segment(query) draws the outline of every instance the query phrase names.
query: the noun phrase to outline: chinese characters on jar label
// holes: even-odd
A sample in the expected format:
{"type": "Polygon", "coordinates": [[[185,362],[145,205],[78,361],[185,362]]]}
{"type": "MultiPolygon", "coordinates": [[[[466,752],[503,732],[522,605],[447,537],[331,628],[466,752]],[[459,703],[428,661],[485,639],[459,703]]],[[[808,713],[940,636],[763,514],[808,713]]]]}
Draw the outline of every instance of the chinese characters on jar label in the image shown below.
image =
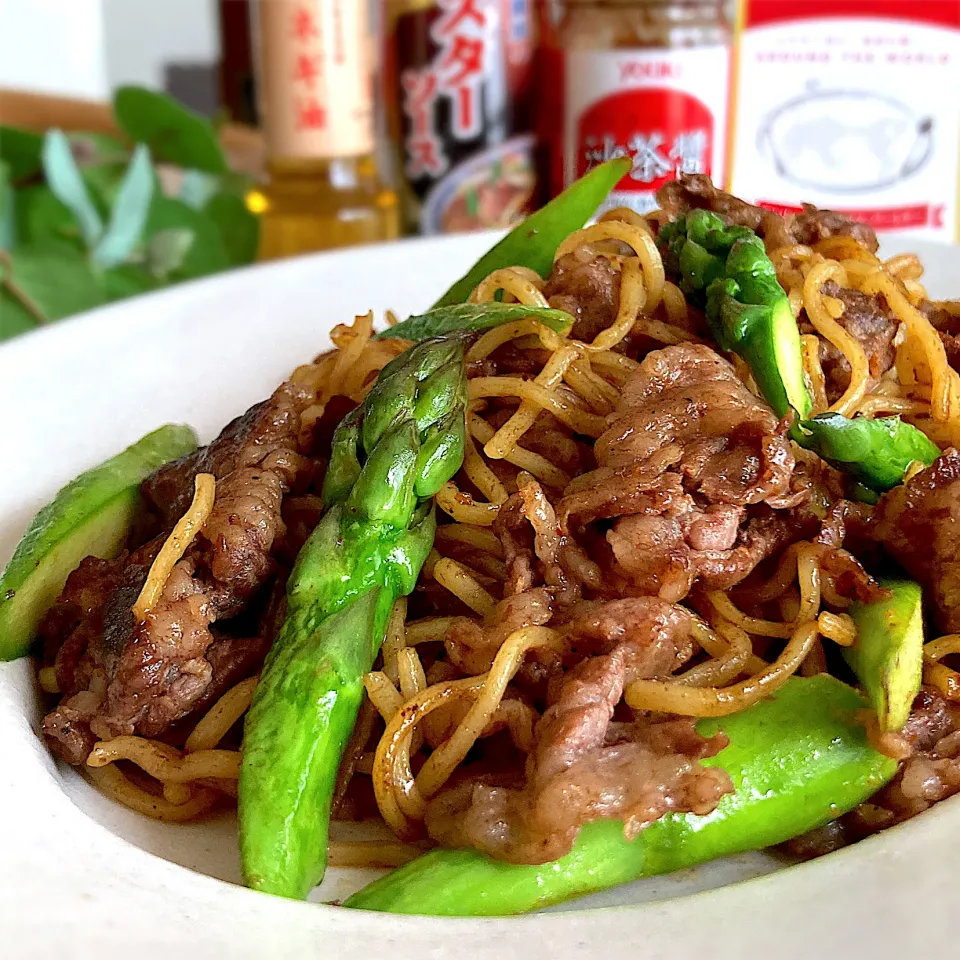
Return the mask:
{"type": "Polygon", "coordinates": [[[868,0],[751,0],[744,6],[736,99],[732,192],[782,213],[799,209],[802,201],[843,211],[881,231],[903,231],[948,241],[958,237],[958,132],[960,116],[960,3],[955,0],[888,0],[883,4],[868,0]]]}
{"type": "Polygon", "coordinates": [[[509,225],[525,215],[534,185],[528,106],[535,33],[531,0],[440,0],[430,5],[399,2],[394,4],[387,55],[386,81],[392,108],[391,127],[407,189],[408,220],[424,234],[509,225]]]}
{"type": "Polygon", "coordinates": [[[568,184],[596,165],[617,156],[630,156],[634,167],[605,201],[603,210],[625,205],[643,214],[656,208],[656,190],[679,173],[709,173],[717,183],[723,182],[729,64],[729,48],[723,44],[685,49],[631,50],[570,50],[565,53],[564,180],[568,184]]]}
{"type": "Polygon", "coordinates": [[[270,155],[291,158],[310,157],[361,156],[373,150],[372,93],[368,62],[357,63],[368,51],[367,5],[353,0],[269,0],[257,6],[262,65],[259,75],[261,108],[270,155]]]}

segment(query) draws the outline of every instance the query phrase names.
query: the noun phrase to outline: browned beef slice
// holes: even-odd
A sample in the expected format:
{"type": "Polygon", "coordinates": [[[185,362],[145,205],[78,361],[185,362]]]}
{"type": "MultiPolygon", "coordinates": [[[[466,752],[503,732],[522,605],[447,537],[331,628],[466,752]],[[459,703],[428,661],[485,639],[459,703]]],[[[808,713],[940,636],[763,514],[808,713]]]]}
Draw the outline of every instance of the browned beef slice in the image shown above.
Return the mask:
{"type": "MultiPolygon", "coordinates": [[[[849,288],[842,288],[832,280],[824,284],[823,291],[826,295],[842,300],[845,309],[837,322],[862,345],[867,358],[870,376],[876,381],[893,366],[895,358],[894,339],[899,327],[899,320],[889,310],[883,296],[870,296],[849,288]]],[[[819,356],[825,379],[828,400],[832,403],[840,398],[849,385],[851,368],[842,352],[826,339],[820,338],[819,356]]],[[[800,327],[803,333],[814,333],[813,326],[803,320],[800,327]]]]}
{"type": "Polygon", "coordinates": [[[626,684],[637,678],[669,675],[689,660],[695,650],[690,633],[691,614],[683,607],[650,597],[632,597],[602,602],[583,602],[573,609],[570,621],[562,628],[568,645],[574,655],[608,655],[620,648],[623,654],[624,677],[626,684]]]}
{"type": "Polygon", "coordinates": [[[923,688],[916,697],[906,724],[901,732],[909,744],[916,752],[930,752],[941,739],[954,731],[954,725],[957,720],[957,707],[952,708],[942,695],[933,688],[923,688]]]}
{"type": "Polygon", "coordinates": [[[657,193],[657,200],[661,208],[673,218],[681,217],[693,209],[704,209],[712,211],[722,217],[729,223],[744,226],[757,232],[772,217],[780,218],[776,214],[742,200],[715,187],[709,176],[702,174],[681,174],[676,180],[666,183],[657,193]]]}
{"type": "Polygon", "coordinates": [[[606,257],[598,256],[585,261],[579,253],[575,251],[560,258],[555,264],[552,272],[543,289],[543,293],[553,308],[568,311],[574,318],[572,337],[588,342],[593,340],[595,336],[614,322],[618,310],[620,281],[620,272],[614,263],[606,257]]]}
{"type": "Polygon", "coordinates": [[[924,588],[935,609],[935,618],[940,629],[949,633],[960,631],[960,452],[950,447],[930,466],[903,485],[897,487],[882,496],[873,514],[872,534],[883,546],[924,588]]]}
{"type": "Polygon", "coordinates": [[[89,720],[99,707],[120,655],[133,630],[132,606],[141,590],[151,563],[162,542],[157,539],[129,555],[110,560],[86,558],[69,577],[57,602],[40,623],[39,632],[49,656],[53,656],[58,685],[64,696],[62,703],[43,720],[43,732],[56,752],[67,762],[78,764],[84,761],[97,738],[89,729],[89,720]]]}
{"type": "Polygon", "coordinates": [[[199,473],[211,473],[219,480],[239,468],[266,464],[269,470],[281,465],[286,470],[296,467],[287,453],[285,463],[283,451],[288,451],[299,427],[299,415],[307,401],[306,396],[291,384],[283,384],[270,398],[255,405],[227,425],[213,442],[182,458],[158,469],[143,482],[141,491],[147,505],[160,519],[160,529],[169,530],[185,512],[193,497],[195,476],[199,473]],[[275,451],[281,458],[268,462],[268,455],[275,451]]]}
{"type": "Polygon", "coordinates": [[[939,303],[930,301],[923,301],[920,305],[920,310],[937,330],[946,352],[948,362],[955,370],[960,370],[960,301],[939,303]]]}
{"type": "Polygon", "coordinates": [[[149,736],[159,736],[174,722],[208,700],[218,657],[206,655],[213,639],[210,624],[238,615],[274,569],[272,554],[285,533],[280,511],[284,494],[308,480],[313,467],[296,449],[303,397],[285,384],[270,399],[231,424],[219,439],[189,461],[164,469],[158,482],[146,481],[147,495],[169,523],[180,517],[157,498],[169,497],[187,510],[196,471],[212,471],[218,480],[214,507],[203,529],[170,576],[159,599],[142,622],[136,623],[130,610],[145,581],[151,561],[167,536],[164,532],[139,550],[110,562],[87,560],[72,574],[44,627],[48,650],[55,650],[58,679],[66,698],[44,721],[44,731],[55,750],[72,763],[82,762],[93,740],[137,732],[149,736]],[[72,625],[58,640],[51,635],[63,626],[65,609],[72,625]]]}
{"type": "MultiPolygon", "coordinates": [[[[878,822],[881,827],[892,825],[926,810],[935,803],[960,792],[960,705],[944,698],[935,688],[924,687],[916,699],[903,733],[911,754],[901,765],[895,778],[869,801],[891,814],[890,820],[878,822]]],[[[862,817],[858,835],[875,831],[863,828],[862,817]]]]}
{"type": "Polygon", "coordinates": [[[685,596],[699,576],[709,588],[726,588],[744,579],[759,562],[782,546],[796,531],[796,519],[789,510],[807,501],[809,491],[794,470],[794,458],[782,425],[768,407],[749,392],[726,360],[704,344],[684,344],[651,352],[626,383],[611,425],[594,446],[599,470],[572,483],[558,509],[562,524],[601,518],[618,518],[607,536],[619,573],[642,592],[675,602],[685,596]]]}
{"type": "Polygon", "coordinates": [[[692,720],[611,724],[614,710],[629,679],[674,660],[677,650],[689,644],[689,614],[681,610],[670,617],[667,604],[650,600],[643,609],[629,602],[597,608],[570,623],[571,641],[584,647],[622,637],[607,653],[582,660],[561,678],[555,697],[536,727],[534,749],[527,761],[526,782],[523,788],[471,779],[445,790],[428,805],[426,824],[432,837],[447,846],[473,846],[497,858],[520,863],[546,863],[568,852],[582,823],[603,818],[623,819],[628,836],[670,810],[708,813],[733,786],[724,771],[702,767],[698,760],[714,754],[727,743],[722,735],[708,740],[697,735],[692,720]]]}
{"type": "Polygon", "coordinates": [[[873,229],[864,223],[851,219],[848,215],[834,211],[821,209],[809,204],[803,204],[803,212],[788,219],[788,228],[795,243],[806,245],[813,245],[822,240],[835,236],[849,236],[863,244],[869,251],[875,253],[880,245],[873,229]]]}
{"type": "Polygon", "coordinates": [[[728,550],[700,550],[696,557],[699,580],[705,588],[713,590],[727,590],[740,583],[763,561],[778,554],[791,543],[809,537],[816,528],[816,515],[804,506],[787,510],[772,510],[764,504],[748,509],[746,521],[740,524],[734,545],[728,550]]]}
{"type": "Polygon", "coordinates": [[[806,204],[802,213],[785,217],[744,201],[716,188],[708,176],[700,174],[687,174],[663,186],[657,193],[658,204],[675,219],[693,209],[707,209],[719,215],[728,223],[742,225],[758,233],[765,241],[768,249],[793,243],[812,244],[831,236],[850,236],[860,241],[873,253],[878,249],[878,241],[872,228],[835,211],[821,210],[806,204]]]}
{"type": "Polygon", "coordinates": [[[551,592],[545,588],[539,587],[515,595],[504,597],[481,625],[466,617],[454,620],[448,630],[445,642],[449,660],[465,672],[474,675],[489,670],[495,656],[509,635],[522,627],[543,625],[549,622],[553,614],[553,598],[551,592]]]}

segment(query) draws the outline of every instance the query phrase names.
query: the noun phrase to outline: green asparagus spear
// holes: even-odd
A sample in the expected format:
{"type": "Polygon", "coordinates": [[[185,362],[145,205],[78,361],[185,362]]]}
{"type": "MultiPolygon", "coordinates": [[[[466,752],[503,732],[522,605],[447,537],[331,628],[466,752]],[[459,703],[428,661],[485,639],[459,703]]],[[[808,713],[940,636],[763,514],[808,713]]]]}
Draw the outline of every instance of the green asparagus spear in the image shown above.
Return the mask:
{"type": "Polygon", "coordinates": [[[877,715],[881,731],[899,731],[907,721],[914,699],[921,688],[924,638],[921,587],[915,582],[903,580],[882,580],[880,584],[890,592],[888,597],[868,604],[856,603],[851,605],[849,612],[857,627],[857,640],[853,646],[844,648],[844,657],[855,673],[877,715]]]}
{"type": "Polygon", "coordinates": [[[325,870],[328,825],[334,778],[363,697],[362,675],[371,669],[392,606],[393,592],[376,586],[334,613],[316,623],[309,606],[289,614],[278,636],[267,668],[263,673],[246,722],[241,775],[239,783],[240,848],[246,884],[252,888],[294,898],[304,898],[325,870]]]}
{"type": "Polygon", "coordinates": [[[303,899],[324,874],[330,805],[342,752],[353,729],[362,696],[362,675],[370,669],[383,637],[386,620],[396,599],[411,592],[434,539],[435,517],[428,499],[458,470],[463,458],[466,385],[461,335],[421,342],[386,365],[362,406],[345,418],[335,432],[323,496],[329,509],[299,555],[287,587],[287,616],[264,667],[246,722],[239,787],[239,818],[241,859],[246,883],[257,890],[303,899]]]}
{"type": "Polygon", "coordinates": [[[555,332],[564,333],[572,326],[573,317],[564,311],[547,308],[525,306],[521,304],[492,301],[481,303],[468,303],[439,307],[420,315],[412,316],[396,325],[377,334],[377,338],[403,338],[415,341],[447,334],[462,330],[485,331],[511,321],[533,316],[555,332]]]}
{"type": "Polygon", "coordinates": [[[60,593],[69,574],[87,556],[114,557],[126,541],[139,500],[139,484],[157,468],[196,449],[197,438],[189,426],[167,425],[153,431],[119,454],[83,474],[59,491],[55,498],[36,515],[0,578],[0,660],[12,660],[26,653],[41,618],[60,593]]]}
{"type": "Polygon", "coordinates": [[[941,452],[921,431],[895,417],[850,419],[839,414],[822,414],[809,419],[812,403],[804,381],[799,331],[788,300],[760,238],[746,227],[728,225],[712,211],[696,210],[660,229],[659,242],[667,271],[678,278],[685,295],[704,308],[715,338],[721,349],[737,352],[747,361],[761,394],[780,417],[792,409],[800,416],[792,431],[792,438],[853,477],[862,492],[860,499],[872,499],[867,491],[882,492],[902,482],[906,470],[914,460],[929,465],[941,452]]]}
{"type": "Polygon", "coordinates": [[[713,334],[722,349],[739,353],[747,362],[762,394],[778,416],[784,416],[792,407],[802,418],[809,415],[812,404],[803,376],[800,335],[788,299],[778,282],[773,264],[766,255],[762,240],[749,228],[727,225],[717,215],[705,210],[694,210],[685,217],[663,227],[659,238],[667,269],[680,278],[681,289],[691,300],[704,308],[713,334]]]}
{"type": "Polygon", "coordinates": [[[742,712],[719,720],[702,720],[697,727],[707,737],[721,728],[730,740],[729,745],[704,764],[725,768],[734,782],[735,792],[724,797],[715,811],[709,815],[667,814],[628,842],[620,822],[600,821],[584,826],[570,853],[552,864],[525,866],[495,861],[475,851],[436,849],[357,892],[344,903],[345,907],[400,913],[457,916],[496,916],[522,913],[645,877],[670,872],[723,856],[774,845],[823,824],[858,805],[893,776],[897,763],[871,748],[856,715],[866,705],[856,691],[827,674],[809,678],[792,678],[780,691],[742,712]]]}
{"type": "Polygon", "coordinates": [[[802,438],[800,442],[817,452],[823,459],[854,477],[856,481],[877,492],[884,492],[900,484],[908,467],[917,460],[929,467],[940,455],[940,450],[923,432],[895,416],[870,419],[863,417],[847,418],[835,413],[825,413],[804,421],[800,425],[802,438]]]}
{"type": "Polygon", "coordinates": [[[434,308],[465,302],[479,282],[495,270],[513,266],[527,266],[544,278],[551,268],[557,248],[568,235],[583,226],[612,189],[631,170],[631,159],[618,157],[596,167],[514,228],[484,256],[434,304],[434,308]]]}

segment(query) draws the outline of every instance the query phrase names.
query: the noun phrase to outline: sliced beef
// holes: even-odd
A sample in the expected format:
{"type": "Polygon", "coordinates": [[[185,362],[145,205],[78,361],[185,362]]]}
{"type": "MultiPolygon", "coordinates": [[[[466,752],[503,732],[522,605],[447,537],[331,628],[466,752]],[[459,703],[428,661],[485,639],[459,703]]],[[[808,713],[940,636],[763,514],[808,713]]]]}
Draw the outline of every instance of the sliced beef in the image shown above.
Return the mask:
{"type": "Polygon", "coordinates": [[[274,553],[285,533],[281,513],[283,495],[308,483],[315,468],[299,451],[300,413],[308,398],[286,384],[269,399],[229,425],[214,443],[191,457],[162,469],[144,483],[144,493],[164,531],[131,553],[107,562],[89,558],[69,577],[62,594],[40,628],[49,654],[53,658],[64,700],[44,721],[44,732],[54,749],[69,762],[82,763],[95,739],[134,733],[157,737],[178,720],[219,693],[222,677],[238,674],[251,651],[239,658],[214,640],[210,624],[237,616],[275,570],[274,553]],[[197,471],[212,472],[218,480],[214,507],[202,530],[174,568],[159,599],[142,622],[136,622],[131,609],[144,584],[152,562],[172,526],[189,505],[197,471]]]}
{"type": "Polygon", "coordinates": [[[583,251],[575,251],[560,258],[555,264],[553,270],[542,291],[552,308],[568,311],[575,318],[571,336],[586,342],[592,341],[595,336],[614,322],[618,310],[620,283],[620,270],[609,258],[600,255],[585,259],[583,251]]]}
{"type": "Polygon", "coordinates": [[[941,303],[930,301],[923,301],[919,308],[938,332],[946,352],[948,363],[956,370],[960,371],[960,301],[946,302],[941,303]]]}
{"type": "Polygon", "coordinates": [[[785,429],[769,408],[749,392],[727,361],[705,345],[684,344],[651,352],[623,387],[621,399],[609,428],[594,446],[599,470],[572,483],[558,509],[562,526],[598,519],[617,519],[607,535],[617,572],[641,592],[675,602],[685,597],[698,577],[709,588],[724,589],[744,579],[756,565],[798,535],[798,519],[791,510],[808,500],[808,489],[796,467],[785,429]]]}
{"type": "Polygon", "coordinates": [[[850,236],[861,242],[872,252],[876,252],[879,245],[874,231],[867,225],[853,220],[844,214],[805,205],[802,213],[783,217],[773,212],[746,202],[716,188],[708,176],[700,174],[682,174],[678,179],[663,186],[657,193],[658,204],[674,219],[694,209],[707,209],[721,216],[727,223],[742,225],[758,233],[764,239],[768,249],[791,244],[812,244],[832,236],[850,236]]]}
{"type": "Polygon", "coordinates": [[[515,493],[501,507],[492,528],[502,545],[507,571],[507,575],[503,588],[503,598],[514,596],[529,590],[533,585],[535,578],[534,532],[524,514],[524,505],[521,497],[515,493]]]}
{"type": "Polygon", "coordinates": [[[733,786],[725,771],[703,767],[698,760],[715,754],[727,743],[722,734],[707,740],[696,733],[693,719],[627,724],[611,722],[627,681],[674,660],[678,649],[689,645],[689,614],[679,610],[672,615],[668,605],[652,600],[642,607],[605,605],[582,615],[569,625],[570,635],[584,646],[620,639],[608,652],[584,659],[561,676],[551,703],[536,726],[534,749],[529,757],[523,787],[470,778],[442,792],[428,806],[426,825],[431,836],[444,845],[476,848],[497,858],[519,863],[544,863],[568,853],[582,824],[602,818],[621,819],[629,837],[670,810],[708,814],[733,786]]]}
{"type": "MultiPolygon", "coordinates": [[[[841,287],[832,280],[823,285],[824,294],[842,300],[844,311],[837,322],[863,346],[868,363],[870,378],[877,380],[894,365],[895,357],[894,339],[899,328],[899,320],[888,308],[883,297],[867,295],[855,290],[841,287]]],[[[826,339],[820,338],[819,358],[824,374],[828,401],[832,403],[841,397],[850,384],[851,366],[842,352],[826,339]]],[[[816,332],[810,323],[801,319],[801,332],[805,334],[816,332]]]]}
{"type": "Polygon", "coordinates": [[[622,651],[625,683],[638,678],[668,676],[687,662],[695,652],[691,632],[691,613],[683,607],[651,597],[634,597],[602,602],[584,602],[571,611],[571,618],[562,628],[569,652],[576,657],[609,655],[618,649],[622,651]]]}
{"type": "Polygon", "coordinates": [[[678,444],[668,444],[646,459],[616,467],[602,467],[574,479],[565,491],[558,508],[561,525],[568,529],[572,523],[583,524],[600,519],[611,519],[623,515],[655,513],[679,514],[689,509],[693,501],[684,488],[682,474],[668,469],[681,461],[684,449],[678,444]]]}
{"type": "Polygon", "coordinates": [[[960,728],[960,718],[957,707],[953,706],[937,691],[931,688],[923,688],[915,699],[907,722],[902,733],[910,747],[916,752],[928,752],[934,749],[939,741],[954,731],[955,727],[960,728]]]}
{"type": "Polygon", "coordinates": [[[599,574],[579,543],[570,537],[559,521],[555,510],[540,483],[528,474],[521,472],[517,479],[518,493],[512,496],[502,505],[492,530],[500,538],[507,567],[507,576],[503,590],[504,597],[514,596],[530,589],[534,583],[546,583],[557,606],[569,606],[580,599],[584,585],[597,589],[599,574]]]}
{"type": "Polygon", "coordinates": [[[657,193],[658,205],[674,220],[695,209],[706,209],[722,217],[727,223],[741,225],[756,232],[765,238],[771,236],[776,238],[774,245],[783,245],[790,242],[782,216],[742,200],[715,187],[709,176],[702,174],[681,174],[676,180],[666,183],[657,193]]]}
{"type": "Polygon", "coordinates": [[[528,626],[540,626],[549,622],[553,615],[553,599],[551,591],[543,587],[536,587],[502,600],[482,624],[465,617],[455,619],[448,629],[445,642],[449,660],[465,673],[476,675],[489,670],[498,651],[507,638],[515,631],[528,626]]]}
{"type": "Polygon", "coordinates": [[[697,549],[695,542],[687,541],[693,549],[700,583],[708,590],[727,590],[742,582],[763,561],[780,553],[789,544],[810,536],[816,526],[816,515],[803,508],[787,510],[772,510],[764,504],[748,509],[745,521],[741,523],[733,546],[729,549],[697,549]]]}
{"type": "Polygon", "coordinates": [[[865,246],[870,252],[875,253],[880,246],[874,230],[867,224],[851,219],[848,215],[834,211],[821,209],[809,204],[803,204],[803,212],[787,218],[788,229],[795,243],[811,246],[825,239],[835,236],[851,237],[865,246]]]}
{"type": "Polygon", "coordinates": [[[182,458],[158,469],[145,480],[140,488],[147,507],[159,520],[159,530],[169,530],[183,516],[193,497],[195,476],[199,473],[212,473],[218,481],[237,470],[247,467],[261,467],[283,474],[303,468],[290,454],[300,424],[299,417],[310,398],[293,384],[288,383],[281,386],[269,399],[255,405],[226,426],[213,442],[182,458]]]}
{"type": "Polygon", "coordinates": [[[87,557],[70,575],[58,600],[41,622],[39,630],[47,659],[53,660],[59,689],[64,693],[64,701],[43,720],[43,731],[55,752],[69,763],[78,764],[84,761],[97,738],[90,730],[89,723],[101,704],[123,648],[130,640],[134,624],[131,609],[144,583],[151,564],[162,543],[159,537],[131,554],[109,560],[87,557]]]}
{"type": "Polygon", "coordinates": [[[960,452],[950,447],[931,465],[904,484],[893,489],[882,496],[874,511],[871,534],[923,587],[927,597],[932,603],[937,626],[945,633],[960,632],[960,452]]]}
{"type": "Polygon", "coordinates": [[[738,508],[725,508],[736,512],[726,513],[722,529],[718,530],[708,546],[688,532],[696,523],[711,519],[709,511],[723,508],[713,504],[702,511],[695,507],[679,519],[663,515],[631,516],[617,522],[607,536],[619,570],[633,585],[644,593],[675,600],[686,596],[696,581],[709,590],[726,590],[740,583],[764,560],[779,553],[784,547],[810,533],[815,527],[814,518],[797,511],[774,511],[764,507],[757,507],[745,512],[738,508]]]}

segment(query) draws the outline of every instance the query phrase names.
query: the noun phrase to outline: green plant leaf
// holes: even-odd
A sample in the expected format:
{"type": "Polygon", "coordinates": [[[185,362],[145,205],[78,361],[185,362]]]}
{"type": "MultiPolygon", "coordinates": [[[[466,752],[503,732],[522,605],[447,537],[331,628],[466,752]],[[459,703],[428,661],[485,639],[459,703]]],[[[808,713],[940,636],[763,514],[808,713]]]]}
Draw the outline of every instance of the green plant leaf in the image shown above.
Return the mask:
{"type": "Polygon", "coordinates": [[[15,211],[17,240],[20,245],[26,246],[83,251],[83,241],[77,224],[71,212],[53,193],[45,184],[37,184],[17,190],[15,211]]]}
{"type": "Polygon", "coordinates": [[[194,209],[201,211],[218,189],[218,178],[196,170],[190,170],[185,173],[178,198],[194,209]]]}
{"type": "Polygon", "coordinates": [[[170,228],[159,232],[150,239],[146,251],[146,267],[153,276],[159,279],[164,279],[170,274],[180,269],[194,240],[194,232],[185,228],[170,228]]]}
{"type": "Polygon", "coordinates": [[[123,140],[110,135],[93,132],[71,132],[66,135],[78,165],[82,169],[87,166],[105,164],[121,164],[125,168],[130,158],[130,148],[123,140]]]}
{"type": "Polygon", "coordinates": [[[112,209],[107,227],[92,253],[93,261],[104,269],[115,266],[128,258],[138,243],[146,223],[154,190],[154,179],[148,150],[142,143],[136,147],[112,209]]]}
{"type": "Polygon", "coordinates": [[[45,317],[52,321],[99,306],[107,302],[107,296],[100,278],[83,253],[57,250],[36,249],[25,247],[8,254],[9,270],[4,270],[3,282],[10,292],[10,282],[33,302],[45,317]]]}
{"type": "Polygon", "coordinates": [[[202,212],[194,210],[182,201],[156,193],[152,203],[144,236],[148,246],[158,233],[173,229],[188,230],[194,237],[180,267],[171,272],[171,279],[187,279],[206,275],[226,269],[230,264],[220,233],[215,223],[202,212]]]}
{"type": "Polygon", "coordinates": [[[183,168],[216,174],[224,173],[229,168],[212,124],[202,116],[186,108],[168,95],[133,86],[124,86],[115,91],[113,106],[118,125],[135,142],[147,144],[156,162],[170,162],[183,168]]]}
{"type": "Polygon", "coordinates": [[[6,287],[0,284],[0,342],[7,340],[33,329],[38,325],[36,320],[20,301],[15,298],[6,287]]]}
{"type": "Polygon", "coordinates": [[[33,131],[6,125],[0,125],[0,158],[10,166],[10,179],[14,184],[30,178],[40,172],[42,165],[43,136],[33,131]]]}
{"type": "Polygon", "coordinates": [[[214,222],[218,228],[228,257],[232,265],[237,266],[249,264],[255,259],[259,240],[259,220],[246,206],[243,200],[234,194],[220,193],[211,198],[203,210],[214,222]]]}
{"type": "Polygon", "coordinates": [[[131,151],[125,142],[115,137],[98,133],[81,132],[67,134],[75,158],[79,167],[84,181],[94,195],[94,201],[101,197],[105,203],[100,211],[105,217],[114,203],[131,159],[131,151]]]}
{"type": "Polygon", "coordinates": [[[219,192],[234,195],[241,198],[245,198],[247,193],[255,186],[256,178],[250,174],[239,171],[230,170],[218,178],[219,192]]]}
{"type": "MultiPolygon", "coordinates": [[[[94,195],[94,201],[103,200],[101,212],[105,217],[113,205],[122,185],[132,158],[132,151],[122,140],[108,135],[96,133],[75,133],[67,135],[85,183],[94,195]]],[[[160,189],[159,179],[151,164],[151,175],[155,184],[154,189],[160,189]]]]}
{"type": "Polygon", "coordinates": [[[126,263],[101,272],[101,277],[106,295],[110,301],[120,300],[156,289],[159,285],[155,278],[151,276],[143,265],[130,263],[126,263]]]}
{"type": "Polygon", "coordinates": [[[50,189],[70,210],[78,222],[87,247],[94,247],[103,230],[102,221],[80,173],[65,135],[60,130],[51,130],[46,135],[42,151],[44,173],[50,189]]]}
{"type": "MultiPolygon", "coordinates": [[[[115,201],[128,167],[128,163],[106,163],[81,167],[81,174],[92,195],[101,197],[104,203],[103,215],[107,215],[115,201]]],[[[157,181],[154,174],[153,179],[157,181]]]]}
{"type": "Polygon", "coordinates": [[[16,242],[15,194],[11,181],[9,164],[0,159],[0,250],[11,250],[16,242]]]}

